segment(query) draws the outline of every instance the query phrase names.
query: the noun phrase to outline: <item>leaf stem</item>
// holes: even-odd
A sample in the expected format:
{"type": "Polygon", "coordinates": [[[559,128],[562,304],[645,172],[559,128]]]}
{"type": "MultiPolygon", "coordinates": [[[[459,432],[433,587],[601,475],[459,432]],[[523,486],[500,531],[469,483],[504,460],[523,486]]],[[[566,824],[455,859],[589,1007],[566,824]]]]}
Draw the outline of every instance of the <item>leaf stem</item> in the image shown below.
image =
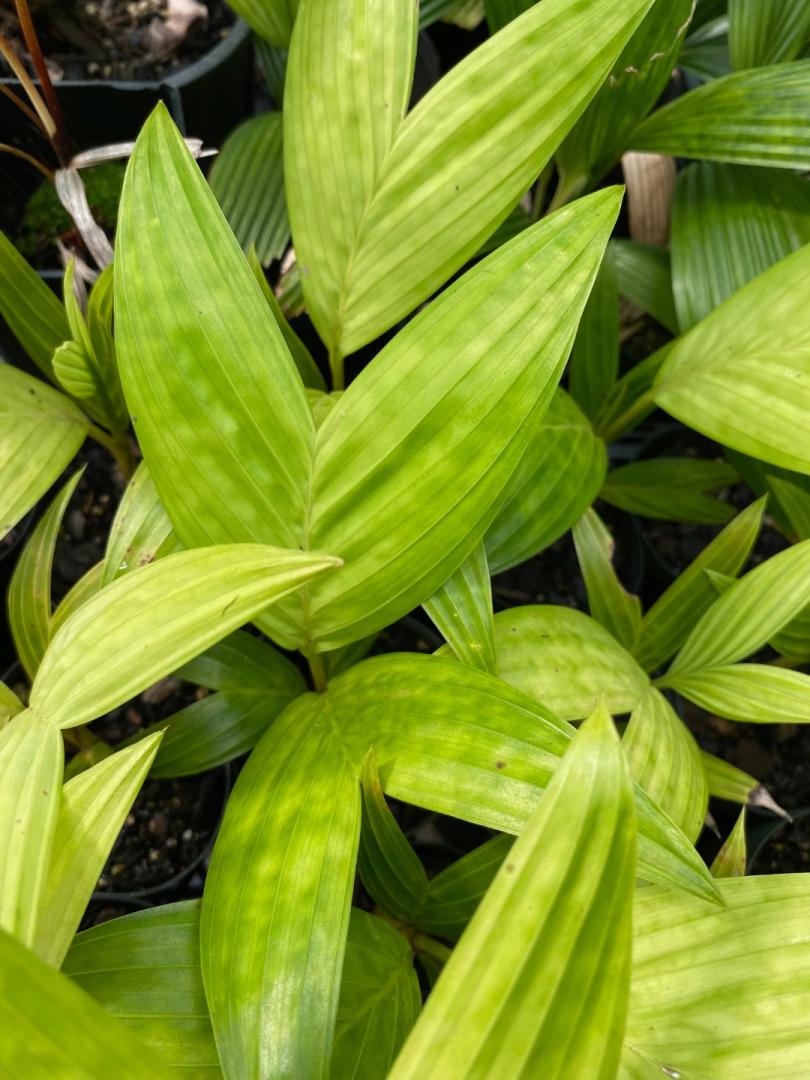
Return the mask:
{"type": "Polygon", "coordinates": [[[617,417],[604,429],[597,432],[606,443],[614,441],[641,420],[644,414],[654,403],[652,388],[640,396],[622,413],[617,417]]]}
{"type": "Polygon", "coordinates": [[[125,480],[130,480],[137,466],[128,435],[125,433],[117,437],[112,436],[95,424],[91,424],[88,430],[88,435],[105,448],[113,455],[123,474],[125,480]]]}
{"type": "Polygon", "coordinates": [[[344,359],[339,347],[331,346],[329,350],[329,363],[332,379],[332,390],[341,391],[345,389],[344,359]]]}
{"type": "Polygon", "coordinates": [[[421,954],[429,957],[443,967],[449,959],[452,952],[451,948],[431,937],[425,934],[417,932],[411,938],[414,951],[417,955],[421,954]]]}
{"type": "Polygon", "coordinates": [[[314,688],[317,692],[322,693],[327,689],[327,680],[326,669],[322,659],[319,653],[313,649],[301,651],[308,663],[314,688]]]}

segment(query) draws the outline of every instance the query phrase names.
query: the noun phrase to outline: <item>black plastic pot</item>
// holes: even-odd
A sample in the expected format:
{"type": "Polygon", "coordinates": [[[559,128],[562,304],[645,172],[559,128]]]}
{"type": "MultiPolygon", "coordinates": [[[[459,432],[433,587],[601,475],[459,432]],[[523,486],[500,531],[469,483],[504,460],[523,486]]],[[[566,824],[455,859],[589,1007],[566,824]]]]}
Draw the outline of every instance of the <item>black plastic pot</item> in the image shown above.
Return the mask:
{"type": "MultiPolygon", "coordinates": [[[[184,135],[203,139],[207,145],[219,146],[232,128],[249,113],[252,91],[252,43],[249,27],[238,19],[227,37],[197,61],[174,73],[156,80],[63,80],[55,85],[70,133],[79,149],[90,149],[101,145],[135,139],[146,118],[157,103],[163,100],[184,135]]],[[[41,142],[31,123],[4,95],[0,95],[0,127],[4,141],[41,154],[41,142]]],[[[31,192],[31,166],[5,155],[0,160],[0,187],[6,204],[13,204],[31,192]]],[[[17,80],[4,78],[0,83],[19,93],[17,80]]]]}

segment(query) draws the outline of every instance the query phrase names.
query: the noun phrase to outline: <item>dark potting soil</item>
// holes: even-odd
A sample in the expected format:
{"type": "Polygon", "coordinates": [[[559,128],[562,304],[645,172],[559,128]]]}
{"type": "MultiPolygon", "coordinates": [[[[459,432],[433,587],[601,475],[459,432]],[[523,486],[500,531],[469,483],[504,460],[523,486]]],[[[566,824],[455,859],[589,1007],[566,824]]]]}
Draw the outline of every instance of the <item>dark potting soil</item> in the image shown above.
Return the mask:
{"type": "MultiPolygon", "coordinates": [[[[227,35],[236,18],[222,0],[200,0],[199,17],[193,18],[185,32],[172,36],[171,0],[34,0],[30,4],[35,25],[51,76],[56,84],[63,79],[99,79],[108,80],[159,79],[199,59],[227,35]]],[[[0,29],[11,41],[20,56],[27,56],[13,11],[0,11],[0,29]]]]}

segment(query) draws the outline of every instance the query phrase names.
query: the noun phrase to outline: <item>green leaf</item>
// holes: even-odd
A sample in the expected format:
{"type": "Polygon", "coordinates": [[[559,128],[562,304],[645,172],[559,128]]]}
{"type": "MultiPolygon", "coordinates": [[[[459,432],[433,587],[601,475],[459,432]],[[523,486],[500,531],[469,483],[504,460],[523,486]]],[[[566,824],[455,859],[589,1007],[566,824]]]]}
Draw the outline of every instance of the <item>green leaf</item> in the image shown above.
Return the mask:
{"type": "Polygon", "coordinates": [[[391,1080],[438,1075],[445,1077],[541,1075],[548,1078],[577,1076],[612,1077],[618,1065],[629,996],[631,957],[631,913],[635,880],[636,836],[631,779],[610,717],[602,706],[576,736],[539,805],[510,852],[447,963],[391,1073],[391,1080]]]}
{"type": "Polygon", "coordinates": [[[629,712],[638,706],[648,687],[647,677],[629,654],[597,621],[574,609],[552,606],[523,606],[496,613],[495,619],[498,677],[544,704],[565,720],[579,720],[590,714],[602,697],[613,714],[629,712]]]}
{"type": "Polygon", "coordinates": [[[660,458],[634,462],[609,471],[599,496],[605,501],[628,512],[657,519],[712,524],[726,523],[733,515],[732,506],[713,497],[709,493],[733,484],[738,480],[736,471],[724,461],[695,458],[660,458]]]}
{"type": "Polygon", "coordinates": [[[413,953],[406,938],[381,919],[354,908],[351,912],[332,1054],[330,1076],[335,1080],[375,1080],[386,1075],[421,1009],[421,993],[413,962],[413,953]]]}
{"type": "MultiPolygon", "coordinates": [[[[572,730],[540,704],[489,675],[438,657],[401,654],[368,659],[329,683],[328,694],[320,699],[358,772],[370,744],[375,748],[384,789],[389,796],[500,831],[519,833],[537,803],[539,789],[546,786],[570,740],[572,730]]],[[[692,889],[711,900],[712,891],[706,887],[708,872],[682,833],[637,789],[640,876],[692,889]]],[[[621,656],[622,652],[597,624],[593,624],[621,656]]]]}
{"type": "Polygon", "coordinates": [[[80,400],[84,410],[109,429],[117,433],[124,432],[130,423],[118,374],[116,353],[112,333],[112,267],[108,267],[97,280],[88,300],[86,320],[78,303],[74,289],[75,260],[71,260],[65,270],[63,288],[65,310],[73,339],[66,342],[54,353],[53,366],[57,380],[70,395],[80,400]]]}
{"type": "Polygon", "coordinates": [[[454,941],[459,938],[514,843],[514,837],[503,833],[497,835],[453,863],[430,880],[424,905],[419,917],[418,926],[425,931],[454,941]]]}
{"type": "MultiPolygon", "coordinates": [[[[312,427],[303,387],[289,389],[280,374],[296,379],[282,340],[276,374],[262,350],[260,373],[246,363],[240,328],[253,331],[257,320],[221,322],[223,277],[239,286],[240,254],[223,266],[206,255],[212,243],[230,251],[225,228],[210,205],[210,196],[178,136],[159,112],[148,124],[133,157],[123,201],[117,261],[125,330],[119,342],[125,383],[152,477],[181,542],[189,546],[240,539],[269,541],[282,532],[289,547],[318,548],[325,540],[344,552],[347,563],[340,588],[315,588],[262,619],[261,626],[285,647],[333,649],[377,631],[432,595],[483,536],[556,381],[619,202],[616,191],[602,192],[525,232],[481,263],[405,327],[338,401],[316,435],[314,477],[308,477],[309,441],[296,462],[290,462],[282,418],[266,415],[271,406],[293,415],[299,394],[312,427]],[[139,287],[127,298],[129,271],[137,287],[147,260],[163,290],[151,298],[139,287]],[[169,233],[185,221],[183,241],[156,235],[162,219],[169,233]],[[199,304],[185,295],[184,275],[199,283],[199,304]],[[198,326],[198,306],[203,305],[217,327],[198,326]],[[420,376],[428,359],[437,376],[428,381],[420,376]],[[157,254],[142,248],[152,232],[157,254]],[[401,391],[407,385],[409,405],[403,410],[401,391]],[[256,411],[246,416],[245,402],[254,401],[256,411]],[[495,353],[509,360],[492,366],[495,353]]],[[[246,316],[251,287],[244,283],[241,308],[246,316]]]]}
{"type": "Polygon", "coordinates": [[[81,470],[68,481],[40,519],[25,546],[12,575],[7,594],[9,626],[17,654],[28,676],[32,679],[48,645],[52,615],[51,578],[54,553],[57,539],[66,508],[81,476],[81,470]]]}
{"type": "Polygon", "coordinates": [[[479,544],[433,596],[423,604],[425,610],[451,647],[456,656],[462,663],[493,673],[495,669],[495,651],[491,585],[486,553],[483,542],[479,544]]]}
{"type": "Polygon", "coordinates": [[[810,538],[810,477],[771,464],[767,464],[727,448],[726,456],[747,486],[758,495],[767,495],[769,512],[776,527],[780,529],[790,541],[810,538]]]}
{"type": "Polygon", "coordinates": [[[83,442],[89,426],[89,420],[67,396],[8,364],[1,364],[0,369],[0,512],[0,540],[43,495],[66,468],[83,442]]]}
{"type": "Polygon", "coordinates": [[[169,777],[191,775],[215,767],[252,749],[272,721],[298,696],[306,692],[306,685],[296,666],[266,643],[243,631],[237,631],[179,669],[178,676],[216,691],[146,729],[131,742],[157,731],[164,731],[164,736],[151,772],[154,776],[169,777]]]}
{"type": "Polygon", "coordinates": [[[736,291],[778,261],[810,241],[810,194],[806,179],[790,173],[742,166],[723,166],[706,162],[693,164],[679,173],[672,210],[672,285],[680,328],[685,332],[736,291]]]}
{"type": "Polygon", "coordinates": [[[810,82],[810,61],[799,61],[735,73],[704,84],[656,111],[636,129],[631,140],[631,149],[715,161],[785,168],[806,169],[810,160],[810,122],[806,108],[810,82]]]}
{"type": "Polygon", "coordinates": [[[806,477],[771,467],[766,470],[766,484],[774,496],[774,500],[781,509],[788,521],[790,530],[797,539],[810,539],[810,480],[806,477]]]}
{"type": "Polygon", "coordinates": [[[651,687],[632,714],[623,738],[623,744],[633,777],[655,802],[683,831],[693,843],[702,830],[708,804],[708,786],[699,748],[694,738],[663,695],[651,687]]]}
{"type": "Polygon", "coordinates": [[[53,853],[33,950],[54,967],[59,967],[69,947],[109,855],[158,749],[161,737],[152,735],[133,747],[114,753],[64,784],[53,841],[53,853]]]}
{"type": "Polygon", "coordinates": [[[0,231],[0,313],[28,355],[45,375],[53,381],[54,377],[52,359],[54,351],[71,336],[63,306],[38,274],[19,253],[4,232],[0,231]]]}
{"type": "Polygon", "coordinates": [[[673,300],[670,255],[662,249],[629,240],[613,238],[610,242],[617,279],[619,292],[634,304],[655,319],[666,329],[674,334],[678,334],[678,324],[673,300]]]}
{"type": "Polygon", "coordinates": [[[590,423],[570,396],[558,388],[551,399],[548,410],[507,486],[508,495],[487,532],[485,542],[491,572],[497,573],[523,562],[548,546],[565,533],[595,499],[603,482],[607,465],[607,457],[604,444],[594,433],[590,423]]]}
{"type": "Polygon", "coordinates": [[[246,253],[254,245],[260,263],[266,267],[275,259],[281,259],[288,245],[290,232],[284,190],[282,139],[282,117],[280,112],[267,112],[244,121],[228,136],[214,162],[209,177],[209,183],[235,236],[246,253]]]}
{"type": "Polygon", "coordinates": [[[183,546],[250,541],[299,548],[304,530],[314,428],[304,389],[278,326],[245,259],[201,173],[162,104],[144,126],[129,165],[121,199],[116,252],[116,333],[122,381],[138,438],[159,495],[183,546]]]}
{"type": "Polygon", "coordinates": [[[381,629],[433,594],[482,538],[508,492],[508,482],[536,431],[559,377],[585,300],[618,209],[619,191],[610,188],[575,203],[527,230],[474,267],[401,330],[339,400],[317,433],[309,544],[341,553],[346,563],[339,582],[312,590],[309,636],[324,652],[381,629]],[[430,365],[431,379],[424,379],[425,364],[430,365]]]}
{"type": "Polygon", "coordinates": [[[810,34],[810,9],[804,0],[781,0],[779,4],[763,3],[759,0],[729,0],[729,45],[732,64],[736,71],[794,60],[801,54],[810,34]]]}
{"type": "Polygon", "coordinates": [[[684,642],[699,619],[716,600],[717,595],[705,571],[711,570],[735,576],[745,563],[758,536],[765,507],[765,499],[759,499],[736,516],[701,552],[658,599],[643,617],[639,642],[635,650],[636,661],[647,671],[653,671],[671,657],[684,642]]]}
{"type": "Polygon", "coordinates": [[[416,923],[417,919],[428,889],[428,879],[422,864],[408,842],[386,802],[380,781],[374,751],[370,750],[365,759],[361,775],[362,793],[362,824],[358,854],[358,872],[368,893],[383,910],[406,923],[416,923]]]}
{"type": "Polygon", "coordinates": [[[715,714],[733,720],[757,723],[810,723],[810,676],[792,670],[754,663],[717,665],[690,672],[667,675],[661,684],[670,686],[698,705],[715,714]]]}
{"type": "Polygon", "coordinates": [[[755,652],[810,602],[810,541],[805,541],[777,554],[755,567],[735,583],[709,607],[694,627],[667,672],[666,679],[692,674],[708,667],[731,664],[755,652]]]}
{"type": "Polygon", "coordinates": [[[745,805],[760,785],[755,778],[720,758],[705,751],[701,751],[702,758],[710,795],[730,801],[745,805]]]}
{"type": "Polygon", "coordinates": [[[728,42],[728,19],[725,13],[707,21],[702,25],[697,25],[697,15],[693,20],[694,29],[685,39],[678,57],[678,66],[699,81],[715,79],[729,74],[731,70],[728,42]]]}
{"type": "Polygon", "coordinates": [[[159,497],[146,462],[142,461],[137,468],[123,495],[110,529],[101,574],[100,587],[106,586],[125,572],[148,564],[173,550],[176,544],[171,525],[159,497]]]}
{"type": "Polygon", "coordinates": [[[770,268],[734,294],[674,344],[658,374],[652,391],[655,402],[674,416],[709,437],[742,452],[788,469],[810,474],[810,445],[804,420],[810,407],[810,328],[801,291],[792,286],[810,266],[810,245],[805,246],[770,268]]]}
{"type": "Polygon", "coordinates": [[[254,545],[226,545],[177,553],[123,576],[87,600],[56,632],[37,673],[30,699],[31,708],[51,725],[63,728],[85,723],[124,702],[228,634],[267,606],[312,578],[340,564],[335,558],[254,545]]]}
{"type": "Polygon", "coordinates": [[[360,796],[356,771],[351,767],[327,717],[321,715],[321,697],[307,694],[292,705],[264,735],[243,769],[228,802],[206,881],[201,920],[202,971],[217,1044],[225,1075],[248,1079],[270,1076],[321,1077],[328,1075],[360,826],[360,796]]]}
{"type": "Polygon", "coordinates": [[[632,652],[639,634],[641,623],[641,603],[638,597],[626,591],[617,577],[612,561],[614,542],[610,532],[593,509],[588,509],[574,526],[573,537],[579,563],[585,584],[591,614],[597,622],[601,623],[624,648],[632,652]]]}
{"type": "Polygon", "coordinates": [[[251,248],[247,253],[248,262],[279,327],[305,387],[326,391],[326,384],[309,350],[290,325],[256,255],[255,249],[251,248]]]}
{"type": "Polygon", "coordinates": [[[0,728],[6,725],[9,720],[18,713],[23,711],[24,706],[17,696],[4,682],[0,682],[0,728]]]}
{"type": "Polygon", "coordinates": [[[496,33],[514,19],[520,16],[534,4],[537,0],[484,0],[487,22],[491,34],[496,33]]]}
{"type": "Polygon", "coordinates": [[[418,104],[400,125],[410,84],[414,24],[404,18],[414,12],[414,4],[381,0],[373,6],[377,22],[391,24],[384,47],[364,39],[363,25],[352,14],[356,0],[308,0],[301,12],[291,50],[285,94],[285,169],[291,222],[309,312],[334,358],[351,353],[397,322],[452,276],[474,253],[520,200],[595,92],[652,0],[631,0],[617,7],[611,0],[543,0],[456,65],[418,104]]]}
{"type": "Polygon", "coordinates": [[[556,158],[561,175],[561,191],[575,195],[600,180],[628,147],[639,122],[653,107],[670,79],[677,55],[693,11],[693,0],[657,0],[648,10],[645,17],[625,46],[602,85],[584,113],[557,151],[556,158]]]}
{"type": "Polygon", "coordinates": [[[167,1080],[169,1074],[157,1057],[67,977],[45,964],[16,940],[0,930],[0,1030],[4,1031],[0,1045],[0,1075],[28,1080],[106,1080],[113,1076],[118,1080],[167,1080]]]}
{"type": "Polygon", "coordinates": [[[300,0],[233,0],[229,0],[229,6],[263,39],[273,45],[284,49],[288,47],[300,0]]]}
{"type": "MultiPolygon", "coordinates": [[[[128,915],[86,930],[75,938],[62,970],[151,1048],[172,1068],[193,1070],[193,1076],[216,1078],[222,1075],[210,1023],[199,964],[199,901],[183,901],[128,915]]],[[[410,948],[406,939],[388,924],[362,911],[351,909],[332,1060],[332,1074],[336,1079],[350,1075],[382,1076],[419,1012],[421,1001],[410,948]],[[364,1051],[359,1063],[369,1071],[354,1073],[350,1067],[358,1061],[358,1049],[364,1051]]]]}
{"type": "Polygon", "coordinates": [[[806,873],[718,880],[724,906],[711,907],[684,895],[657,888],[637,890],[634,905],[633,973],[625,1041],[628,1056],[640,1055],[646,1072],[621,1069],[619,1077],[672,1075],[730,1080],[741,1077],[803,1078],[810,1068],[810,1035],[805,1021],[810,1004],[810,944],[806,930],[810,880],[806,873]]]}
{"type": "MultiPolygon", "coordinates": [[[[12,933],[27,946],[34,942],[46,887],[53,840],[59,809],[64,752],[61,734],[27,710],[12,718],[0,731],[0,898],[0,928],[12,933]]],[[[0,963],[0,985],[3,972],[0,963]]]]}
{"type": "Polygon", "coordinates": [[[118,1021],[173,1070],[185,1069],[188,1076],[218,1080],[222,1075],[207,1010],[199,962],[199,901],[185,901],[136,912],[104,923],[76,935],[61,969],[118,1021]]]}
{"type": "Polygon", "coordinates": [[[357,236],[369,211],[381,165],[391,149],[408,105],[412,82],[418,20],[418,5],[397,0],[305,0],[290,49],[285,86],[285,170],[290,216],[308,312],[325,343],[334,351],[341,336],[340,326],[347,303],[345,278],[357,256],[357,236]]]}
{"type": "Polygon", "coordinates": [[[101,588],[101,579],[104,563],[100,561],[87,571],[69,590],[57,606],[53,614],[51,624],[51,639],[68,618],[101,588]]]}
{"type": "Polygon", "coordinates": [[[652,388],[658,374],[675,345],[676,341],[670,341],[638,363],[619,379],[606,401],[595,424],[596,431],[608,444],[616,440],[623,434],[639,424],[656,408],[652,399],[652,388]]]}
{"type": "Polygon", "coordinates": [[[591,419],[596,416],[604,400],[616,381],[619,368],[619,297],[618,282],[611,245],[609,244],[584,310],[577,332],[569,364],[569,387],[571,395],[586,415],[591,419]]]}
{"type": "Polygon", "coordinates": [[[810,657],[810,605],[808,605],[794,618],[769,640],[769,644],[781,655],[796,660],[806,662],[810,657]]]}
{"type": "Polygon", "coordinates": [[[737,878],[745,875],[747,856],[745,825],[745,808],[740,813],[734,826],[711,865],[711,873],[717,878],[737,878]]]}

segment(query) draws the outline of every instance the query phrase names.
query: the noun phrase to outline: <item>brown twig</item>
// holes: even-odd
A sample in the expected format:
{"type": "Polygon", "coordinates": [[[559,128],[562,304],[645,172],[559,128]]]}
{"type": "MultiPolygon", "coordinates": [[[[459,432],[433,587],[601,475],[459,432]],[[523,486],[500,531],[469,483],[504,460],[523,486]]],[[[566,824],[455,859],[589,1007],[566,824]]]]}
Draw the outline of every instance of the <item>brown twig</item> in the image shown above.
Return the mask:
{"type": "Polygon", "coordinates": [[[66,166],[70,157],[70,151],[63,114],[42,52],[28,5],[27,0],[14,0],[21,30],[41,87],[42,92],[55,125],[55,130],[52,137],[54,148],[62,164],[66,166]]]}
{"type": "Polygon", "coordinates": [[[40,120],[42,127],[52,144],[56,130],[56,123],[28,73],[4,35],[0,34],[0,53],[8,63],[14,74],[21,84],[40,120]]]}
{"type": "Polygon", "coordinates": [[[5,143],[0,143],[0,152],[6,153],[19,158],[25,161],[40,171],[49,182],[55,183],[55,175],[51,169],[37,158],[29,153],[21,149],[5,143]]]}
{"type": "Polygon", "coordinates": [[[17,108],[34,124],[39,128],[46,138],[49,138],[48,133],[44,126],[42,121],[36,112],[27,103],[5,84],[0,83],[0,92],[10,99],[17,108]]]}

